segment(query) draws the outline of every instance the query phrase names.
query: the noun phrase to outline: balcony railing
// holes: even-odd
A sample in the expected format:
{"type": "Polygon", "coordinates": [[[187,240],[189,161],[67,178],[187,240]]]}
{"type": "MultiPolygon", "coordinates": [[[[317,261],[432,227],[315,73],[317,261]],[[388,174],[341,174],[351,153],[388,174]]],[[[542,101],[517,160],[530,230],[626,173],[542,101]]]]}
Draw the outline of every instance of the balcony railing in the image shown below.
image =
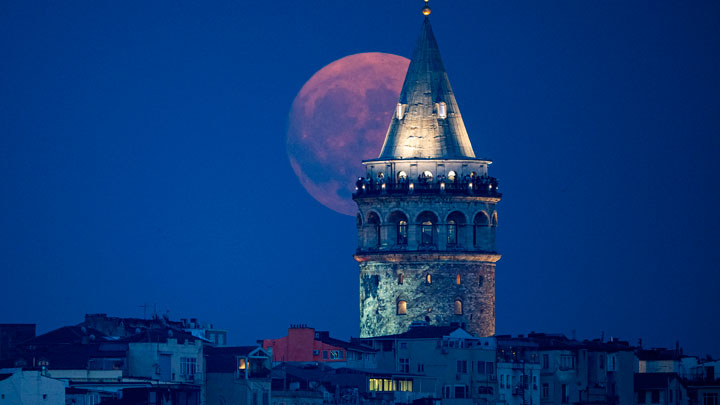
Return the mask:
{"type": "Polygon", "coordinates": [[[490,177],[477,177],[471,181],[449,180],[435,181],[426,179],[418,182],[405,181],[391,182],[385,182],[381,179],[375,180],[363,178],[359,178],[356,183],[356,190],[352,197],[357,198],[385,195],[439,194],[464,195],[490,197],[495,197],[499,198],[503,195],[498,192],[498,184],[497,179],[490,177]]]}

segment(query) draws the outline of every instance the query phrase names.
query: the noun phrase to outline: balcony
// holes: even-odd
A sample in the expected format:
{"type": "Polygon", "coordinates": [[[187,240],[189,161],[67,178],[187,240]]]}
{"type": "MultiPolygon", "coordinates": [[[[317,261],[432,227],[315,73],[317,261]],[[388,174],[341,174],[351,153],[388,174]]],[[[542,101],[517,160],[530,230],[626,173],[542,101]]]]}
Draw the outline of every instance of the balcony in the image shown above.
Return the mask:
{"type": "Polygon", "coordinates": [[[374,181],[373,179],[359,178],[356,183],[356,192],[352,194],[354,199],[361,198],[374,197],[390,195],[394,196],[403,195],[438,195],[442,194],[501,198],[502,194],[498,192],[498,183],[496,178],[492,177],[477,177],[471,181],[462,181],[458,180],[454,181],[446,180],[441,181],[425,180],[416,183],[408,181],[385,182],[381,179],[374,181]]]}

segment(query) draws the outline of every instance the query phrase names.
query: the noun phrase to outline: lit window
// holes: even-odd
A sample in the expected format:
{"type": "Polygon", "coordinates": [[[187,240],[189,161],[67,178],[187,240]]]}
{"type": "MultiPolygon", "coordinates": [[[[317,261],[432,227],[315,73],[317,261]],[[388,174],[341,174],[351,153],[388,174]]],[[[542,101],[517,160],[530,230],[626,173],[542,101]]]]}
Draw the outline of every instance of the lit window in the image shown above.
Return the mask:
{"type": "Polygon", "coordinates": [[[458,273],[456,276],[456,284],[459,285],[461,284],[461,275],[458,273]]]}
{"type": "Polygon", "coordinates": [[[424,171],[423,174],[427,182],[431,182],[433,178],[433,176],[432,172],[428,171],[424,171]]]}
{"type": "Polygon", "coordinates": [[[444,119],[447,118],[447,106],[445,102],[439,102],[437,106],[438,111],[438,115],[440,119],[444,119]]]}
{"type": "Polygon", "coordinates": [[[246,359],[244,358],[238,358],[238,370],[245,370],[247,366],[246,359]]]}
{"type": "Polygon", "coordinates": [[[398,222],[397,235],[397,240],[399,245],[406,245],[407,243],[408,237],[408,225],[407,221],[403,220],[402,220],[398,222]]]}
{"type": "Polygon", "coordinates": [[[398,380],[397,382],[399,386],[399,391],[404,392],[411,392],[413,391],[412,384],[412,380],[398,380]]]}
{"type": "Polygon", "coordinates": [[[396,107],[396,118],[398,119],[402,119],[404,114],[405,109],[405,105],[401,104],[403,103],[398,103],[396,107]]]}
{"type": "Polygon", "coordinates": [[[398,174],[398,180],[402,182],[406,181],[407,180],[407,176],[406,172],[402,171],[401,170],[398,174]]]}
{"type": "Polygon", "coordinates": [[[402,300],[399,300],[397,304],[397,314],[400,315],[406,315],[407,313],[407,305],[406,301],[402,300]]]}
{"type": "Polygon", "coordinates": [[[425,280],[427,284],[431,284],[432,283],[432,279],[431,274],[427,274],[425,278],[425,280]]]}
{"type": "Polygon", "coordinates": [[[448,174],[447,178],[452,182],[454,182],[456,179],[457,175],[455,171],[449,171],[448,174]]]}
{"type": "Polygon", "coordinates": [[[457,315],[461,315],[463,314],[462,301],[460,300],[455,300],[454,305],[454,314],[457,315]]]}

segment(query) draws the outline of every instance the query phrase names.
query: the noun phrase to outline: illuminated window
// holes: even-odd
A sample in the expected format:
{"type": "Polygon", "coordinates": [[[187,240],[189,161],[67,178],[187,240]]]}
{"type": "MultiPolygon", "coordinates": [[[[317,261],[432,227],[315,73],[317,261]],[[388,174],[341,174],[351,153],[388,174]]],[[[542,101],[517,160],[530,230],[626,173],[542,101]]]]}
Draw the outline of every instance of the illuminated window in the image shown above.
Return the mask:
{"type": "Polygon", "coordinates": [[[448,245],[456,245],[457,243],[457,224],[455,220],[452,219],[448,221],[447,228],[448,233],[447,234],[447,241],[448,245]]]}
{"type": "Polygon", "coordinates": [[[455,171],[450,171],[449,173],[448,171],[448,176],[447,176],[450,181],[453,182],[456,180],[457,175],[455,171]]]}
{"type": "Polygon", "coordinates": [[[458,273],[456,276],[456,284],[459,285],[461,284],[461,275],[458,273]]]}
{"type": "Polygon", "coordinates": [[[246,359],[244,358],[238,358],[237,360],[238,366],[238,370],[245,370],[247,367],[246,359]]]}
{"type": "Polygon", "coordinates": [[[425,278],[425,280],[427,284],[431,284],[432,282],[431,274],[427,274],[425,278]]]}
{"type": "Polygon", "coordinates": [[[403,182],[407,180],[407,176],[406,172],[402,171],[401,170],[398,174],[398,180],[401,182],[403,182]]]}
{"type": "Polygon", "coordinates": [[[401,104],[403,103],[398,103],[396,107],[396,118],[398,119],[402,119],[404,114],[405,109],[405,105],[401,104]]]}
{"type": "Polygon", "coordinates": [[[408,236],[408,225],[407,221],[403,220],[399,220],[397,227],[397,244],[401,245],[405,245],[407,244],[408,236]]]}
{"type": "Polygon", "coordinates": [[[397,380],[399,391],[404,392],[413,392],[413,387],[412,389],[413,384],[412,380],[397,380]]]}
{"type": "Polygon", "coordinates": [[[454,314],[457,315],[462,315],[463,313],[462,301],[460,300],[455,300],[454,305],[454,314]]]}
{"type": "Polygon", "coordinates": [[[438,110],[438,115],[440,119],[444,119],[447,118],[447,106],[445,102],[441,102],[437,104],[438,110]]]}
{"type": "Polygon", "coordinates": [[[423,174],[426,179],[428,182],[432,182],[433,176],[432,172],[428,171],[424,171],[423,174]]]}
{"type": "Polygon", "coordinates": [[[406,301],[402,300],[401,300],[397,302],[397,314],[400,315],[406,315],[407,313],[407,305],[406,301]]]}

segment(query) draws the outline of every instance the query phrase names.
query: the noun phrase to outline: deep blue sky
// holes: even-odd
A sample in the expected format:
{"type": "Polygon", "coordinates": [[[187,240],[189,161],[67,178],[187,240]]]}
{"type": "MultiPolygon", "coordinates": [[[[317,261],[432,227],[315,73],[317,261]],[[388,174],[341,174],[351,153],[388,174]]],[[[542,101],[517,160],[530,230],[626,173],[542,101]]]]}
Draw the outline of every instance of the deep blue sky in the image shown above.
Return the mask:
{"type": "MultiPolygon", "coordinates": [[[[343,338],[358,334],[358,270],[352,256],[357,241],[354,220],[323,207],[304,191],[289,165],[285,149],[288,110],[304,81],[324,65],[349,54],[376,51],[409,56],[422,20],[419,1],[133,1],[0,1],[0,322],[38,322],[40,331],[80,321],[87,311],[141,317],[144,302],[177,317],[197,317],[229,330],[232,343],[282,336],[289,324],[304,322],[343,338]]],[[[616,336],[636,342],[641,336],[648,345],[673,345],[678,338],[689,352],[720,355],[719,293],[720,219],[718,194],[720,111],[720,5],[718,1],[434,1],[432,23],[476,153],[494,159],[491,173],[500,179],[504,198],[499,207],[498,247],[503,256],[497,267],[497,333],[576,332],[578,337],[616,336]]]]}

